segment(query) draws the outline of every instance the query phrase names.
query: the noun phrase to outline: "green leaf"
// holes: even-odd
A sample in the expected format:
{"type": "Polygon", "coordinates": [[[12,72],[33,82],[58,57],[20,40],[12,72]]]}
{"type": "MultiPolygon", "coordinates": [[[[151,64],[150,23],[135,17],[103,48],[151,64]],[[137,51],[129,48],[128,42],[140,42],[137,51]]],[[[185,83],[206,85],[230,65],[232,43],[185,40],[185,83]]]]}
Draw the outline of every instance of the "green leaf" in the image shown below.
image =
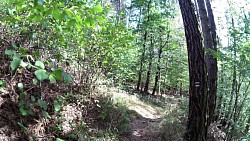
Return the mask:
{"type": "Polygon", "coordinates": [[[27,134],[28,128],[24,126],[22,122],[18,122],[18,125],[24,129],[27,134]]]}
{"type": "Polygon", "coordinates": [[[38,80],[34,78],[32,81],[35,86],[38,82],[38,80]]]}
{"type": "Polygon", "coordinates": [[[62,76],[63,78],[62,73],[63,71],[60,69],[56,69],[52,71],[54,72],[53,73],[57,81],[58,80],[62,80],[62,76]]]}
{"type": "Polygon", "coordinates": [[[56,141],[65,141],[65,140],[58,138],[56,138],[56,141]]]}
{"type": "Polygon", "coordinates": [[[48,78],[48,73],[47,75],[46,70],[42,69],[38,70],[35,71],[35,76],[36,76],[38,80],[42,81],[48,78]]]}
{"type": "Polygon", "coordinates": [[[105,18],[101,16],[96,16],[96,19],[100,21],[101,23],[105,22],[105,18]]]}
{"type": "Polygon", "coordinates": [[[48,107],[46,102],[43,100],[39,99],[38,102],[39,106],[45,110],[47,110],[48,107]]]}
{"type": "Polygon", "coordinates": [[[4,84],[4,81],[0,80],[0,86],[4,84]]]}
{"type": "Polygon", "coordinates": [[[30,109],[28,109],[27,112],[28,114],[33,115],[34,115],[33,111],[30,109]]]}
{"type": "Polygon", "coordinates": [[[5,54],[8,55],[13,55],[15,52],[16,51],[10,50],[5,50],[5,54]]]}
{"type": "Polygon", "coordinates": [[[21,112],[22,116],[26,116],[27,115],[27,111],[22,107],[20,107],[19,110],[21,112]]]}
{"type": "Polygon", "coordinates": [[[76,21],[80,24],[82,24],[82,20],[80,16],[76,15],[76,21]]]}
{"type": "Polygon", "coordinates": [[[19,100],[24,100],[26,96],[26,93],[22,92],[24,93],[21,93],[19,97],[21,99],[19,100]]]}
{"type": "Polygon", "coordinates": [[[27,50],[26,48],[22,47],[21,48],[20,46],[19,51],[21,54],[26,54],[27,50]]]}
{"type": "Polygon", "coordinates": [[[18,59],[20,60],[20,54],[18,53],[14,53],[13,60],[18,59]]]}
{"type": "Polygon", "coordinates": [[[36,102],[34,101],[36,100],[34,96],[31,96],[31,97],[32,102],[36,102]]]}
{"type": "Polygon", "coordinates": [[[59,101],[54,101],[54,108],[56,112],[60,111],[61,107],[58,102],[59,101]]]}
{"type": "Polygon", "coordinates": [[[74,15],[72,11],[68,9],[66,9],[65,12],[68,16],[70,18],[72,18],[74,15]]]}
{"type": "Polygon", "coordinates": [[[50,74],[49,77],[50,82],[52,83],[56,83],[56,79],[54,74],[50,74]]]}
{"type": "Polygon", "coordinates": [[[91,9],[95,10],[93,11],[99,13],[103,11],[103,8],[100,6],[95,6],[91,9]]]}
{"type": "Polygon", "coordinates": [[[43,110],[42,111],[43,116],[47,118],[51,118],[52,117],[48,114],[49,113],[43,110]]]}
{"type": "Polygon", "coordinates": [[[19,59],[14,59],[11,63],[11,68],[12,70],[16,70],[19,66],[21,62],[21,60],[19,59]]]}
{"type": "Polygon", "coordinates": [[[73,78],[68,74],[64,72],[62,74],[64,78],[67,82],[72,82],[73,80],[73,78]]]}
{"type": "Polygon", "coordinates": [[[63,57],[61,54],[57,54],[56,57],[56,58],[59,62],[63,57]]]}
{"type": "Polygon", "coordinates": [[[67,22],[67,26],[70,27],[74,26],[76,22],[76,20],[72,19],[67,22]]]}
{"type": "Polygon", "coordinates": [[[35,66],[40,67],[38,68],[44,69],[45,68],[44,63],[40,61],[36,61],[35,64],[35,66]]]}
{"type": "Polygon", "coordinates": [[[53,13],[53,18],[57,20],[61,19],[60,18],[60,10],[58,9],[54,9],[52,13],[53,13]]]}
{"type": "Polygon", "coordinates": [[[36,39],[38,37],[38,33],[33,33],[32,36],[33,39],[36,39]]]}
{"type": "Polygon", "coordinates": [[[90,17],[87,17],[85,21],[85,24],[90,27],[91,26],[95,25],[94,24],[94,19],[90,17]]]}
{"type": "Polygon", "coordinates": [[[17,86],[21,91],[23,88],[23,83],[18,83],[17,86]]]}

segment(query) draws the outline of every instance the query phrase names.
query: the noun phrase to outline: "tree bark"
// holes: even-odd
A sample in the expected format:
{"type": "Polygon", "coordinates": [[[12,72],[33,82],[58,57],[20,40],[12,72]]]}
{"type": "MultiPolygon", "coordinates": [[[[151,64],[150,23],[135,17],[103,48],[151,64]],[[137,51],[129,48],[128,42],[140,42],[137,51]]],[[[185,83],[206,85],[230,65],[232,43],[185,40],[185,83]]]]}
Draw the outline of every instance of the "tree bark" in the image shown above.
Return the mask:
{"type": "Polygon", "coordinates": [[[202,40],[198,25],[197,19],[196,17],[194,8],[192,4],[191,0],[179,0],[179,3],[183,19],[184,26],[188,52],[189,76],[190,83],[189,90],[189,112],[187,126],[187,130],[185,135],[185,139],[189,141],[206,141],[207,137],[207,125],[206,127],[207,119],[207,106],[208,98],[207,94],[206,75],[205,65],[204,50],[202,44],[202,40]]]}
{"type": "Polygon", "coordinates": [[[149,61],[147,74],[146,79],[145,87],[144,88],[144,92],[147,93],[148,93],[149,86],[151,74],[152,67],[153,55],[154,46],[153,39],[154,41],[153,36],[151,33],[150,40],[150,48],[149,53],[150,51],[149,61]]]}
{"type": "Polygon", "coordinates": [[[204,41],[204,46],[207,51],[205,55],[207,71],[208,79],[208,84],[209,108],[209,114],[208,123],[207,125],[209,126],[211,122],[212,122],[214,118],[214,114],[216,103],[217,80],[217,62],[216,58],[212,55],[212,51],[216,51],[216,38],[215,27],[212,10],[211,7],[209,0],[206,0],[206,1],[208,8],[207,8],[209,12],[208,12],[207,12],[204,0],[197,0],[200,17],[201,24],[204,41]],[[210,26],[213,27],[213,35],[212,32],[210,28],[210,26]],[[210,17],[208,17],[208,13],[209,13],[210,17]],[[215,36],[214,39],[213,41],[213,36],[215,36]]]}
{"type": "Polygon", "coordinates": [[[143,50],[140,62],[140,68],[138,72],[138,75],[137,88],[136,88],[139,92],[140,88],[142,75],[143,69],[143,64],[145,61],[145,57],[146,47],[147,35],[147,31],[145,31],[144,36],[143,50]]]}

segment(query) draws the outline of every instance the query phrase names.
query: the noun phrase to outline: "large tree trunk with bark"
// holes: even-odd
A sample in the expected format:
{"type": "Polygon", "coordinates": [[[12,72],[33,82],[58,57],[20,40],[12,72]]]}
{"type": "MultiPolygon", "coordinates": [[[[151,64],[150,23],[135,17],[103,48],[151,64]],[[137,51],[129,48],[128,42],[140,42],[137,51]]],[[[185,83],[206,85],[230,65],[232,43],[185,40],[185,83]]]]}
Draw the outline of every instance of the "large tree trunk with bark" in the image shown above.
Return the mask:
{"type": "Polygon", "coordinates": [[[207,51],[205,55],[206,61],[207,72],[208,78],[208,86],[209,106],[209,110],[208,127],[214,118],[214,114],[216,103],[217,81],[217,62],[216,58],[212,55],[212,51],[216,51],[217,47],[215,46],[217,45],[216,40],[216,35],[215,28],[214,17],[212,12],[211,5],[209,0],[206,0],[206,7],[204,0],[197,0],[200,17],[201,25],[203,34],[204,42],[204,46],[207,51]]]}
{"type": "MultiPolygon", "coordinates": [[[[217,59],[216,57],[211,55],[213,57],[211,58],[210,59],[210,67],[208,75],[209,75],[208,79],[209,83],[209,87],[208,85],[210,91],[209,92],[209,116],[210,122],[213,122],[215,119],[215,112],[217,96],[217,90],[218,72],[217,59]]],[[[214,17],[211,6],[210,1],[211,0],[206,0],[206,3],[208,15],[210,25],[211,35],[213,41],[213,45],[211,49],[212,51],[217,52],[217,40],[216,27],[214,19],[214,17]]]]}
{"type": "Polygon", "coordinates": [[[189,78],[190,82],[189,93],[189,113],[188,117],[187,130],[185,136],[186,140],[193,141],[206,141],[207,137],[207,125],[206,127],[207,119],[207,110],[208,98],[207,94],[206,75],[205,65],[204,50],[202,44],[202,40],[198,25],[197,19],[195,13],[195,11],[191,0],[179,0],[179,3],[183,19],[185,29],[185,33],[187,45],[188,54],[189,68],[189,78]]]}

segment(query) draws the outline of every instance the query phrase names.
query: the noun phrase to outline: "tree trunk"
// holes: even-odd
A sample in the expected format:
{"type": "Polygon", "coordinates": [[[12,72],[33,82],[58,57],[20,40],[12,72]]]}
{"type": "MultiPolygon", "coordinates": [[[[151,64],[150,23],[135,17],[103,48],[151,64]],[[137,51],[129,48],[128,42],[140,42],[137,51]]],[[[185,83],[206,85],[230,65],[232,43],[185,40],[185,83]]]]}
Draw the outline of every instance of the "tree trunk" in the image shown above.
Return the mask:
{"type": "Polygon", "coordinates": [[[246,134],[250,133],[249,132],[250,122],[250,116],[249,114],[248,118],[244,132],[246,134]]]}
{"type": "Polygon", "coordinates": [[[147,31],[145,31],[144,36],[143,51],[140,62],[140,67],[138,72],[138,76],[137,87],[136,89],[139,91],[141,83],[142,74],[143,68],[143,63],[145,62],[145,58],[146,46],[147,35],[147,31]]]}
{"type": "MultiPolygon", "coordinates": [[[[138,73],[138,78],[137,85],[136,89],[139,91],[140,89],[142,76],[143,68],[143,64],[145,61],[146,44],[147,42],[147,26],[146,26],[144,34],[144,40],[143,47],[143,51],[140,62],[140,67],[138,73]]],[[[148,2],[147,13],[147,18],[146,22],[147,24],[150,20],[149,12],[150,14],[150,8],[151,0],[148,2]]],[[[140,9],[140,15],[142,11],[140,9]]],[[[142,88],[141,86],[141,90],[142,92],[142,88]]]]}
{"type": "MultiPolygon", "coordinates": [[[[212,122],[215,120],[214,116],[215,112],[217,95],[217,85],[218,73],[217,58],[215,57],[211,54],[207,53],[208,58],[209,62],[208,75],[208,82],[209,94],[208,92],[209,98],[209,121],[212,122]]],[[[217,52],[217,38],[216,29],[213,12],[211,7],[210,0],[206,0],[206,4],[208,16],[210,28],[211,36],[212,40],[212,44],[211,48],[208,48],[212,51],[217,52]]]]}
{"type": "MultiPolygon", "coordinates": [[[[224,116],[225,115],[221,115],[226,113],[224,112],[223,112],[222,108],[226,108],[222,106],[224,105],[223,103],[224,89],[225,86],[224,86],[219,88],[222,90],[223,90],[223,92],[220,92],[222,93],[218,96],[216,112],[217,116],[216,114],[216,119],[215,119],[216,121],[220,119],[220,118],[224,116]]],[[[222,64],[221,67],[221,71],[220,82],[218,83],[223,84],[224,84],[224,64],[222,64]]]]}
{"type": "Polygon", "coordinates": [[[151,33],[150,40],[150,48],[149,52],[150,52],[148,68],[146,79],[145,87],[144,88],[144,92],[147,93],[148,93],[149,86],[151,74],[152,67],[153,55],[154,46],[153,39],[154,41],[153,36],[151,33]]]}
{"type": "Polygon", "coordinates": [[[161,72],[160,64],[161,60],[162,48],[161,49],[160,47],[158,56],[157,69],[155,79],[155,81],[153,89],[152,95],[156,95],[155,94],[157,88],[158,82],[160,78],[160,70],[161,72]]]}
{"type": "Polygon", "coordinates": [[[206,127],[207,119],[207,109],[208,95],[207,97],[206,74],[205,65],[204,52],[202,44],[202,40],[198,25],[197,19],[195,13],[191,0],[179,0],[179,3],[183,19],[184,26],[187,45],[188,54],[189,68],[189,78],[190,82],[189,91],[189,113],[188,117],[187,130],[185,136],[186,140],[191,141],[206,141],[207,137],[207,125],[206,127]]]}
{"type": "Polygon", "coordinates": [[[217,80],[217,60],[213,56],[211,53],[211,51],[216,51],[216,46],[212,45],[214,44],[212,37],[212,33],[210,27],[210,25],[213,25],[214,27],[214,23],[213,24],[212,21],[214,22],[213,18],[213,15],[210,3],[208,0],[206,1],[208,5],[209,3],[210,8],[207,9],[211,10],[209,12],[211,17],[208,17],[208,13],[205,6],[204,0],[197,0],[200,17],[201,25],[203,34],[204,42],[204,46],[207,51],[205,55],[206,60],[206,64],[208,76],[208,85],[209,107],[209,112],[208,125],[207,123],[208,127],[213,120],[213,118],[216,104],[216,100],[217,80]]]}
{"type": "Polygon", "coordinates": [[[161,41],[160,40],[161,43],[160,48],[158,53],[158,57],[157,68],[155,79],[155,83],[153,89],[152,95],[156,95],[155,94],[157,88],[158,82],[160,78],[160,73],[161,69],[160,65],[161,66],[160,62],[161,64],[161,55],[163,51],[163,49],[168,42],[169,41],[170,31],[169,33],[168,31],[167,36],[166,42],[163,46],[162,39],[160,39],[161,41]]]}

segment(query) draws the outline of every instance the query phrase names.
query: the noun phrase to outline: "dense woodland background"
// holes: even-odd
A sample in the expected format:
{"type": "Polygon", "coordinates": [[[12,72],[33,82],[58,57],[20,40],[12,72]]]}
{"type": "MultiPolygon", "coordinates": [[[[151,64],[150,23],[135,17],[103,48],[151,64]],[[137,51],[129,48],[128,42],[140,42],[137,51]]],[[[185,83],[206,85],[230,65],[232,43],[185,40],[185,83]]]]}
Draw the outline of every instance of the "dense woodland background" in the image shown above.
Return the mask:
{"type": "Polygon", "coordinates": [[[0,0],[0,11],[0,140],[54,140],[58,141],[67,140],[159,140],[167,141],[182,140],[198,141],[213,140],[242,140],[247,141],[250,137],[250,32],[250,1],[224,0],[119,0],[0,0]],[[133,134],[137,130],[139,135],[133,134]]]}

